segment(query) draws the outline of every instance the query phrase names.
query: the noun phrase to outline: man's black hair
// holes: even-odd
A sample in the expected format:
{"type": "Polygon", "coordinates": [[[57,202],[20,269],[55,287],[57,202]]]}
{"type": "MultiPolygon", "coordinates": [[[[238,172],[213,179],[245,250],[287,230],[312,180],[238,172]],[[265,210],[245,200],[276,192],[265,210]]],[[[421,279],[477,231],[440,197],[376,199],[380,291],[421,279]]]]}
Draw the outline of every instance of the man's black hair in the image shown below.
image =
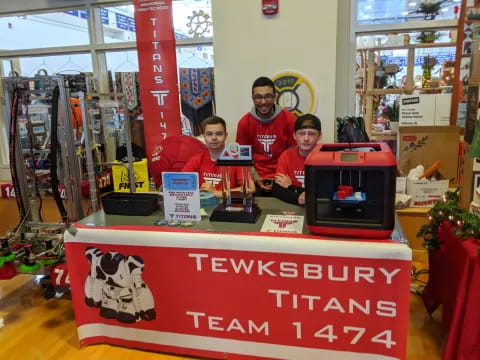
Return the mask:
{"type": "Polygon", "coordinates": [[[223,127],[226,134],[226,123],[224,119],[218,116],[213,115],[202,121],[202,128],[203,132],[204,132],[207,125],[210,125],[221,124],[223,127]]]}
{"type": "Polygon", "coordinates": [[[252,89],[252,93],[253,95],[253,90],[255,87],[268,86],[272,88],[274,94],[276,93],[275,86],[273,82],[270,78],[263,76],[258,78],[253,82],[252,89]]]}
{"type": "Polygon", "coordinates": [[[311,129],[315,129],[321,132],[321,123],[320,119],[316,116],[312,114],[307,113],[302,115],[297,118],[295,122],[294,129],[296,131],[301,129],[305,129],[309,128],[311,129]]]}

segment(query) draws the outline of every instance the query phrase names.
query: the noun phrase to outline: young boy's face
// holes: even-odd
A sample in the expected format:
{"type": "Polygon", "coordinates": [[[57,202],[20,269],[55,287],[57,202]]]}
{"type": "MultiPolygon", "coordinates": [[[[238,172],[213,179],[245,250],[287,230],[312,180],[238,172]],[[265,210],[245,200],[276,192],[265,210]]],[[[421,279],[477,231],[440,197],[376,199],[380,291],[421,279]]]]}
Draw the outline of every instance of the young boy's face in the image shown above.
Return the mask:
{"type": "Polygon", "coordinates": [[[319,130],[306,128],[307,129],[300,129],[295,131],[294,136],[298,147],[300,151],[309,153],[317,144],[320,139],[321,134],[319,130]]]}
{"type": "Polygon", "coordinates": [[[225,146],[225,142],[227,135],[225,130],[222,124],[207,124],[204,131],[204,136],[206,144],[209,149],[213,151],[222,151],[225,146]]]}

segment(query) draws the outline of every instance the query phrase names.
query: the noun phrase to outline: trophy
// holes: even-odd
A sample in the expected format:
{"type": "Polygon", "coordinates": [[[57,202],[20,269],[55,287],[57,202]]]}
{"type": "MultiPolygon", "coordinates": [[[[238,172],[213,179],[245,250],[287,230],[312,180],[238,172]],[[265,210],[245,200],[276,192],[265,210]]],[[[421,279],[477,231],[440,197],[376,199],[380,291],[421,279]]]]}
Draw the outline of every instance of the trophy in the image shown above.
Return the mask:
{"type": "Polygon", "coordinates": [[[251,189],[252,185],[252,180],[250,174],[250,167],[253,163],[251,145],[243,145],[233,142],[226,147],[216,162],[216,165],[222,167],[222,202],[215,208],[210,217],[210,221],[238,222],[247,223],[255,223],[261,213],[261,209],[254,202],[254,197],[251,189]],[[242,186],[241,197],[232,197],[232,193],[230,187],[230,166],[242,166],[242,186]]]}

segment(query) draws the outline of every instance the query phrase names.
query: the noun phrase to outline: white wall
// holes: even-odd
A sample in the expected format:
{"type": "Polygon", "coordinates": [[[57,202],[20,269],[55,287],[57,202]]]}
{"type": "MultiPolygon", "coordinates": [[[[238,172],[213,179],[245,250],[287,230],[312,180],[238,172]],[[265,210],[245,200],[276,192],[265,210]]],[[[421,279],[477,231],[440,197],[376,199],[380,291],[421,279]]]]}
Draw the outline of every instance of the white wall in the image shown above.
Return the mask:
{"type": "Polygon", "coordinates": [[[260,75],[271,76],[284,70],[296,70],[305,75],[313,82],[317,90],[317,107],[316,114],[322,121],[323,137],[322,142],[333,142],[335,121],[335,90],[337,26],[337,2],[342,0],[319,1],[305,0],[279,0],[279,14],[269,19],[261,13],[261,0],[213,0],[213,20],[215,32],[214,43],[215,71],[215,87],[217,107],[217,114],[227,121],[231,140],[235,136],[237,120],[252,107],[251,84],[260,75]]]}

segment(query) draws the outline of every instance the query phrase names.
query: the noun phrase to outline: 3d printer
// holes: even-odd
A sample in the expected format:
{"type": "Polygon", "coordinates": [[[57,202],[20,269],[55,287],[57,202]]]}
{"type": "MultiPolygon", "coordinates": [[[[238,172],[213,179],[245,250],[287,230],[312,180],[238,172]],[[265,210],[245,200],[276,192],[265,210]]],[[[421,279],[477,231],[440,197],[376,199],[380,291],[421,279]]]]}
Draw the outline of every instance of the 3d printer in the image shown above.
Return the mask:
{"type": "Polygon", "coordinates": [[[338,143],[336,144],[321,144],[312,150],[305,163],[306,212],[308,229],[313,233],[336,236],[388,238],[394,227],[395,174],[396,170],[396,161],[388,145],[383,143],[338,143]]]}

